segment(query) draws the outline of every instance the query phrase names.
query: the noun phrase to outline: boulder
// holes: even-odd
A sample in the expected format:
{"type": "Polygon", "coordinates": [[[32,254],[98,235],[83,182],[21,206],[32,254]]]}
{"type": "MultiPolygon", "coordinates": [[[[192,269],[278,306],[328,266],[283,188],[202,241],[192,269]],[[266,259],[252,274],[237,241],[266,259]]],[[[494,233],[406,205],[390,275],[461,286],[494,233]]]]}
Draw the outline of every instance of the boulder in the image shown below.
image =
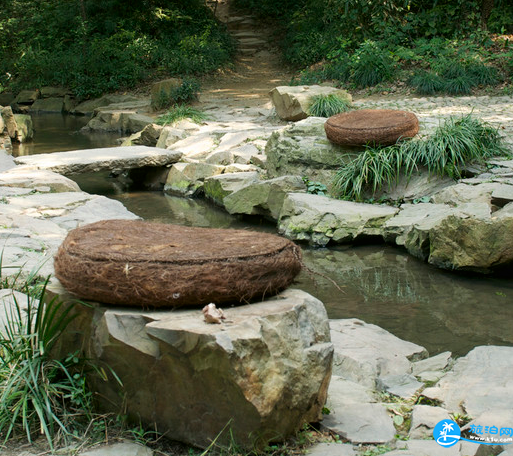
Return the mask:
{"type": "Polygon", "coordinates": [[[326,139],[323,126],[326,119],[311,117],[274,132],[268,141],[265,150],[267,157],[266,165],[269,177],[273,178],[285,175],[296,175],[308,177],[312,181],[319,181],[329,187],[336,173],[342,163],[346,163],[356,156],[357,151],[345,148],[331,143],[326,139]]]}
{"type": "Polygon", "coordinates": [[[108,94],[96,99],[84,101],[72,109],[71,113],[77,115],[92,115],[95,109],[101,107],[106,107],[115,103],[136,102],[141,100],[131,95],[122,95],[108,94]]]}
{"type": "Polygon", "coordinates": [[[64,98],[50,97],[52,98],[41,98],[35,101],[30,107],[30,111],[33,112],[61,113],[64,109],[64,98]]]}
{"type": "Polygon", "coordinates": [[[170,78],[165,80],[159,81],[153,84],[151,88],[151,107],[155,110],[163,109],[173,103],[172,97],[174,90],[175,90],[182,85],[182,79],[178,78],[170,78]]]}
{"type": "Polygon", "coordinates": [[[154,119],[148,116],[136,113],[136,112],[128,110],[124,111],[120,110],[101,110],[95,115],[82,130],[87,131],[112,132],[133,133],[141,131],[147,126],[154,123],[154,119]]]}
{"type": "Polygon", "coordinates": [[[277,115],[283,120],[296,121],[304,119],[308,116],[308,110],[311,104],[311,97],[318,95],[336,94],[350,103],[352,99],[351,95],[344,90],[325,86],[313,85],[311,86],[280,86],[273,89],[270,93],[271,100],[276,110],[277,115]]]}
{"type": "Polygon", "coordinates": [[[23,143],[32,140],[34,133],[33,124],[32,119],[30,115],[22,114],[14,114],[14,118],[16,122],[17,127],[16,134],[16,140],[21,143],[23,143]]]}
{"type": "Polygon", "coordinates": [[[177,163],[172,166],[169,172],[164,189],[166,193],[188,196],[196,195],[203,190],[203,186],[206,178],[221,174],[225,171],[223,166],[195,162],[193,163],[177,163]]]}
{"type": "Polygon", "coordinates": [[[70,92],[67,88],[57,87],[52,87],[49,86],[41,88],[41,97],[44,98],[64,98],[65,96],[70,94],[70,92]]]}
{"type": "Polygon", "coordinates": [[[399,209],[388,206],[357,203],[332,199],[324,196],[302,193],[288,193],[284,200],[278,223],[278,231],[293,240],[310,242],[310,244],[324,246],[330,242],[341,243],[349,243],[362,236],[380,236],[383,224],[397,213],[399,209]]]}
{"type": "Polygon", "coordinates": [[[167,149],[168,148],[177,142],[185,138],[187,135],[184,130],[183,130],[168,126],[164,126],[161,132],[157,142],[156,147],[161,148],[167,149]]]}
{"type": "MultiPolygon", "coordinates": [[[[326,310],[321,302],[304,292],[297,290],[287,290],[276,297],[259,303],[225,309],[226,320],[220,324],[209,324],[204,321],[201,310],[177,310],[170,312],[150,312],[142,310],[111,309],[92,303],[91,307],[78,304],[71,310],[79,316],[71,322],[61,340],[62,350],[68,353],[80,348],[96,364],[113,370],[123,383],[123,390],[115,379],[96,382],[102,408],[118,412],[122,409],[133,419],[169,438],[205,448],[219,436],[218,443],[222,443],[231,437],[243,447],[264,446],[269,440],[282,440],[306,423],[319,420],[330,378],[333,349],[330,339],[326,310]]],[[[71,300],[61,289],[52,286],[52,291],[67,303],[71,300]]]]}
{"type": "Polygon", "coordinates": [[[40,97],[40,92],[37,90],[23,90],[18,94],[13,103],[16,104],[25,105],[29,105],[31,104],[40,97]]]}
{"type": "Polygon", "coordinates": [[[188,157],[195,159],[199,159],[206,158],[210,152],[216,147],[216,139],[209,133],[198,133],[200,134],[191,135],[172,144],[169,148],[174,150],[178,150],[188,157]]]}
{"type": "Polygon", "coordinates": [[[157,145],[158,139],[162,131],[163,127],[159,125],[155,124],[150,124],[145,127],[139,132],[132,135],[122,143],[122,146],[140,145],[154,147],[157,145]]]}
{"type": "Polygon", "coordinates": [[[15,118],[11,106],[6,106],[1,109],[1,116],[3,120],[4,124],[4,128],[6,129],[8,134],[11,139],[15,139],[17,134],[17,126],[15,118]]]}
{"type": "Polygon", "coordinates": [[[376,390],[378,378],[387,376],[407,374],[411,372],[411,362],[425,358],[428,354],[424,347],[402,340],[385,330],[375,325],[369,324],[357,319],[330,320],[331,335],[335,350],[333,365],[333,373],[343,378],[360,384],[371,390],[376,390]]]}
{"type": "Polygon", "coordinates": [[[71,192],[80,191],[79,186],[73,181],[59,174],[45,170],[35,170],[29,167],[19,166],[0,173],[0,186],[5,187],[30,188],[39,191],[45,189],[52,193],[63,192],[71,192]]]}
{"type": "Polygon", "coordinates": [[[225,173],[205,178],[204,185],[204,189],[205,197],[216,203],[218,206],[224,206],[224,198],[234,192],[235,192],[248,185],[259,180],[259,173],[255,171],[253,172],[248,172],[242,173],[238,172],[234,173],[225,173]]]}
{"type": "MultiPolygon", "coordinates": [[[[509,192],[513,189],[513,185],[509,185],[504,183],[491,182],[487,182],[475,185],[466,184],[462,182],[455,185],[452,185],[432,195],[431,202],[438,204],[448,204],[452,206],[458,206],[464,203],[485,203],[492,207],[492,205],[499,205],[496,201],[492,201],[492,194],[495,192],[509,192]]],[[[501,208],[505,204],[500,204],[501,208]]]]}
{"type": "Polygon", "coordinates": [[[234,157],[231,151],[227,150],[219,151],[215,150],[209,154],[205,159],[206,164],[207,163],[221,165],[231,165],[234,161],[234,157]]]}
{"type": "Polygon", "coordinates": [[[413,408],[411,418],[411,424],[409,434],[410,439],[428,439],[433,437],[433,430],[437,423],[446,419],[451,419],[448,412],[444,408],[440,407],[424,405],[415,405],[413,408]]]}
{"type": "Polygon", "coordinates": [[[423,395],[429,398],[440,401],[447,410],[452,413],[465,413],[471,417],[478,417],[486,412],[498,412],[504,410],[509,411],[513,410],[513,367],[511,360],[513,356],[513,347],[499,346],[478,346],[462,358],[457,359],[451,371],[434,386],[423,391],[423,395]]]}
{"type": "Polygon", "coordinates": [[[302,178],[298,176],[283,176],[273,179],[253,182],[223,198],[223,205],[229,214],[264,215],[276,221],[279,217],[286,194],[290,192],[306,192],[306,186],[302,178]]]}

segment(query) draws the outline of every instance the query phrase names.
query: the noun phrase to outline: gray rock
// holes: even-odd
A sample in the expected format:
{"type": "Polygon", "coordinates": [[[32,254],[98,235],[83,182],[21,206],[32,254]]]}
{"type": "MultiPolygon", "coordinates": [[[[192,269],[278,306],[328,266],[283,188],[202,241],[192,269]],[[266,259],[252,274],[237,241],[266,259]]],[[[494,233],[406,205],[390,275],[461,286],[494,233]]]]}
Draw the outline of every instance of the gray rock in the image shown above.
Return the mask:
{"type": "Polygon", "coordinates": [[[67,152],[58,152],[19,157],[15,158],[16,163],[30,166],[39,169],[43,169],[66,175],[78,174],[103,170],[123,170],[148,166],[163,166],[175,163],[182,157],[180,152],[143,146],[130,146],[128,147],[119,147],[79,150],[67,152]]]}
{"type": "Polygon", "coordinates": [[[346,405],[352,403],[360,404],[377,402],[374,396],[372,389],[339,376],[333,374],[328,391],[328,397],[326,405],[329,410],[337,414],[337,410],[342,408],[346,405]]]}
{"type": "Polygon", "coordinates": [[[372,389],[376,389],[376,381],[379,376],[398,375],[411,372],[411,362],[426,357],[428,352],[423,347],[400,339],[383,329],[375,325],[369,324],[357,319],[348,319],[344,320],[330,320],[331,336],[335,349],[333,368],[334,374],[372,389]]]}
{"type": "Polygon", "coordinates": [[[52,97],[50,98],[41,98],[37,100],[31,105],[30,110],[32,112],[38,112],[59,113],[64,110],[64,98],[58,98],[52,97]]]}
{"type": "Polygon", "coordinates": [[[377,380],[377,388],[383,391],[402,398],[405,399],[410,399],[425,385],[420,382],[412,375],[404,373],[406,374],[388,375],[380,376],[377,380]]]}
{"type": "Polygon", "coordinates": [[[246,164],[251,164],[249,163],[257,164],[257,166],[261,166],[253,161],[256,156],[257,158],[261,156],[261,151],[253,144],[249,143],[229,150],[234,158],[235,163],[246,164]]]}
{"type": "MultiPolygon", "coordinates": [[[[0,173],[2,173],[16,167],[16,165],[12,156],[5,151],[0,149],[0,173]]],[[[1,139],[0,142],[1,144],[1,139]]]]}
{"type": "Polygon", "coordinates": [[[146,115],[140,114],[131,110],[111,110],[106,108],[105,110],[98,111],[95,115],[82,130],[87,131],[112,132],[133,133],[143,130],[146,126],[154,123],[155,119],[146,115]]]}
{"type": "Polygon", "coordinates": [[[326,137],[324,130],[324,124],[326,119],[322,118],[311,117],[274,132],[268,140],[265,150],[267,158],[266,164],[269,177],[273,178],[285,175],[293,175],[306,176],[312,181],[319,181],[329,187],[337,171],[343,162],[347,162],[356,156],[356,151],[351,149],[345,149],[340,146],[332,144],[326,137]]]}
{"type": "Polygon", "coordinates": [[[444,408],[425,405],[415,405],[413,408],[411,418],[411,424],[409,434],[410,439],[429,439],[433,437],[433,429],[439,421],[446,419],[451,419],[447,411],[444,408]]]}
{"type": "Polygon", "coordinates": [[[188,196],[196,195],[203,190],[205,179],[214,176],[222,174],[224,170],[223,166],[204,163],[193,162],[195,163],[177,163],[172,166],[169,172],[164,188],[166,193],[188,196]]]}
{"type": "Polygon", "coordinates": [[[14,101],[13,103],[16,104],[29,105],[31,104],[40,97],[40,92],[37,90],[22,90],[17,96],[14,101]]]}
{"type": "Polygon", "coordinates": [[[353,446],[349,444],[331,443],[318,443],[307,449],[305,454],[308,456],[355,456],[356,454],[354,451],[353,446]]]}
{"type": "Polygon", "coordinates": [[[511,185],[492,182],[487,182],[475,185],[466,184],[462,182],[455,185],[450,186],[435,194],[431,198],[431,202],[438,204],[448,204],[452,206],[457,206],[466,203],[485,203],[491,206],[492,202],[491,200],[493,192],[502,188],[502,187],[511,188],[511,185]]]}
{"type": "Polygon", "coordinates": [[[417,376],[425,372],[431,372],[442,371],[448,366],[451,359],[452,353],[448,351],[446,351],[435,356],[422,360],[412,363],[412,371],[413,375],[417,376]]]}
{"type": "Polygon", "coordinates": [[[30,115],[22,114],[14,114],[15,121],[17,126],[16,133],[16,140],[21,143],[23,143],[32,140],[34,134],[33,125],[32,119],[30,115]]]}
{"type": "Polygon", "coordinates": [[[458,359],[449,373],[441,379],[435,387],[424,390],[423,395],[429,398],[441,401],[450,412],[459,413],[465,413],[475,418],[487,411],[501,410],[506,409],[513,410],[513,366],[510,361],[513,357],[513,347],[489,346],[478,346],[464,357],[458,359]]]}
{"type": "Polygon", "coordinates": [[[106,107],[112,104],[116,103],[131,102],[136,102],[141,100],[133,96],[129,95],[117,95],[109,94],[103,96],[100,98],[86,101],[76,106],[71,112],[72,114],[79,115],[92,115],[95,109],[102,107],[106,107]]]}
{"type": "Polygon", "coordinates": [[[216,142],[214,137],[209,133],[201,133],[190,136],[178,141],[170,146],[170,149],[182,152],[185,156],[196,159],[201,158],[206,158],[210,152],[215,148],[216,142]]]}
{"type": "Polygon", "coordinates": [[[149,448],[140,444],[136,443],[128,442],[123,442],[121,443],[116,443],[104,446],[91,450],[84,452],[79,453],[80,456],[153,456],[153,451],[149,448]]]}
{"type": "Polygon", "coordinates": [[[394,440],[395,430],[393,423],[384,406],[380,404],[349,404],[344,407],[337,410],[337,414],[331,414],[323,418],[322,426],[339,435],[354,444],[366,444],[373,443],[378,444],[389,443],[394,440]]]}
{"type": "MultiPolygon", "coordinates": [[[[218,325],[205,323],[200,310],[145,311],[138,309],[119,309],[100,306],[74,308],[81,316],[71,322],[61,343],[66,353],[80,347],[85,339],[90,341],[85,348],[86,355],[98,363],[108,363],[120,378],[126,393],[125,409],[128,414],[140,417],[142,423],[150,425],[170,438],[202,447],[208,446],[229,422],[234,439],[244,446],[261,445],[272,439],[284,438],[298,430],[303,423],[319,420],[325,400],[330,377],[333,348],[330,339],[326,310],[320,301],[299,290],[287,290],[278,296],[262,302],[225,309],[226,322],[218,325]]],[[[122,404],[118,382],[98,382],[99,398],[108,397],[103,406],[117,410],[122,404]]],[[[69,300],[62,289],[52,288],[62,298],[69,300]]],[[[222,444],[227,435],[222,435],[217,442],[222,444]]]]}
{"type": "Polygon", "coordinates": [[[275,220],[277,220],[281,211],[285,197],[288,192],[293,192],[306,191],[306,187],[301,177],[297,176],[283,176],[278,178],[250,183],[246,186],[224,197],[223,202],[225,209],[231,214],[265,215],[275,220]]]}
{"type": "Polygon", "coordinates": [[[206,197],[221,206],[224,206],[224,198],[234,192],[235,192],[248,185],[259,180],[259,176],[258,172],[246,172],[244,173],[238,172],[236,173],[226,173],[206,178],[204,184],[204,192],[206,197]]]}
{"type": "Polygon", "coordinates": [[[361,236],[381,236],[381,228],[383,224],[397,213],[399,209],[388,206],[357,203],[332,199],[324,196],[301,193],[289,193],[285,198],[281,212],[278,227],[279,232],[294,240],[307,241],[312,244],[324,246],[329,242],[342,243],[351,242],[361,236]]]}
{"type": "Polygon", "coordinates": [[[282,86],[274,88],[270,93],[271,100],[276,110],[277,115],[284,120],[297,121],[308,117],[308,109],[312,102],[312,96],[321,95],[336,94],[350,103],[352,99],[350,94],[344,90],[338,89],[331,87],[315,85],[309,86],[282,86]]]}
{"type": "Polygon", "coordinates": [[[231,151],[228,150],[220,151],[216,150],[212,152],[205,158],[205,162],[207,163],[221,165],[229,165],[234,163],[234,157],[231,151]]]}
{"type": "Polygon", "coordinates": [[[48,87],[43,87],[40,92],[42,98],[62,98],[71,93],[68,89],[60,87],[54,87],[46,86],[48,87]]]}
{"type": "Polygon", "coordinates": [[[182,130],[173,127],[167,126],[163,128],[157,142],[156,147],[161,148],[167,149],[168,148],[177,142],[185,138],[187,134],[182,130]]]}
{"type": "Polygon", "coordinates": [[[176,102],[172,98],[174,92],[182,83],[182,79],[178,78],[168,78],[168,79],[156,82],[152,85],[151,90],[151,105],[154,110],[158,110],[167,107],[174,102],[176,102]]]}
{"type": "Polygon", "coordinates": [[[59,174],[50,171],[34,169],[26,166],[19,166],[0,173],[0,187],[12,187],[33,189],[40,191],[42,187],[48,188],[48,192],[67,192],[80,191],[79,186],[73,181],[59,174]]]}
{"type": "Polygon", "coordinates": [[[16,139],[17,131],[17,126],[15,118],[11,106],[1,108],[1,116],[3,120],[4,126],[7,130],[8,135],[12,139],[16,139]]]}
{"type": "Polygon", "coordinates": [[[417,456],[460,456],[460,445],[457,443],[453,446],[447,448],[443,448],[433,440],[416,440],[412,439],[405,442],[405,448],[396,452],[384,453],[387,455],[399,455],[404,456],[408,455],[417,456]]]}
{"type": "Polygon", "coordinates": [[[512,202],[513,202],[513,185],[508,185],[500,184],[499,183],[500,187],[495,189],[492,193],[491,198],[491,203],[497,206],[502,207],[512,202]]]}
{"type": "Polygon", "coordinates": [[[158,141],[160,135],[164,127],[156,124],[149,124],[140,131],[132,135],[123,142],[122,146],[142,145],[151,147],[155,147],[158,141]]]}

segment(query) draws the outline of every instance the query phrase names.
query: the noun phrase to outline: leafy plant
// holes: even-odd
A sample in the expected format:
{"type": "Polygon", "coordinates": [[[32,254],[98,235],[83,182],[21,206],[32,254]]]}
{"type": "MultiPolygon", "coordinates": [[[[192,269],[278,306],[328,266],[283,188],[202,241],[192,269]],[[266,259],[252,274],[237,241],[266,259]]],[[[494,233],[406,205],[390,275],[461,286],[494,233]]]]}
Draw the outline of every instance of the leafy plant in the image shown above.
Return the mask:
{"type": "MultiPolygon", "coordinates": [[[[6,325],[0,333],[0,431],[6,440],[22,429],[30,442],[36,434],[44,434],[51,446],[59,435],[65,439],[73,435],[76,428],[81,424],[88,423],[91,417],[92,397],[86,387],[82,360],[75,353],[59,360],[52,358],[51,352],[57,340],[72,318],[69,314],[71,307],[63,308],[63,304],[55,299],[45,302],[47,280],[37,293],[28,295],[26,306],[21,303],[13,296],[14,305],[11,309],[6,325]]],[[[29,284],[25,282],[24,291],[30,293],[29,284]]]]}
{"type": "Polygon", "coordinates": [[[443,91],[444,86],[444,82],[440,76],[436,73],[432,71],[420,70],[413,75],[408,82],[410,86],[414,87],[419,94],[428,95],[432,95],[443,91]]]}
{"type": "Polygon", "coordinates": [[[307,192],[311,194],[323,195],[327,194],[327,187],[323,184],[319,182],[310,181],[307,177],[303,177],[303,180],[307,188],[307,192]]]}
{"type": "Polygon", "coordinates": [[[362,87],[368,87],[373,86],[383,81],[391,79],[394,68],[394,62],[388,51],[384,50],[375,42],[367,39],[364,43],[362,43],[353,56],[353,74],[352,78],[356,85],[362,87]]]}
{"type": "Polygon", "coordinates": [[[181,105],[174,105],[167,113],[162,115],[157,118],[157,124],[161,125],[165,125],[172,124],[184,119],[189,118],[194,122],[199,123],[206,119],[206,115],[198,109],[183,104],[181,105]]]}
{"type": "Polygon", "coordinates": [[[310,99],[311,103],[308,109],[308,114],[312,116],[321,117],[329,117],[347,111],[351,109],[351,105],[347,98],[344,98],[337,93],[327,94],[328,95],[323,94],[315,95],[310,99]]]}
{"type": "Polygon", "coordinates": [[[156,110],[163,109],[172,105],[181,104],[185,104],[197,99],[200,88],[199,82],[193,78],[184,78],[181,83],[181,84],[174,88],[169,92],[161,91],[158,95],[156,100],[152,100],[152,108],[156,110]]]}

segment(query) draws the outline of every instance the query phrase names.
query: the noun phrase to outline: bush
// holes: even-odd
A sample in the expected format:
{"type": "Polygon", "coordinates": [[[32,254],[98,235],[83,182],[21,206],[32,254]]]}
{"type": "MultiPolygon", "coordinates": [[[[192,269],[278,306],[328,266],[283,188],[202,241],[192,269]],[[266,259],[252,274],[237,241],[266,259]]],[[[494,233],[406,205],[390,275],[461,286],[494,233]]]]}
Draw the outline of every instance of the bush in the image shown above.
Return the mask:
{"type": "Polygon", "coordinates": [[[487,158],[511,154],[503,144],[498,130],[469,115],[459,119],[449,118],[431,136],[421,139],[414,139],[387,147],[369,147],[355,159],[342,167],[337,173],[333,183],[334,191],[343,199],[361,200],[365,190],[374,193],[385,186],[391,186],[403,172],[408,177],[419,167],[425,167],[429,173],[441,176],[460,177],[462,169],[470,162],[482,162],[487,158]]]}
{"type": "Polygon", "coordinates": [[[170,93],[160,92],[156,100],[152,100],[152,108],[155,110],[160,110],[170,106],[180,104],[182,105],[197,99],[200,88],[199,82],[193,78],[184,78],[179,86],[172,89],[170,93]]]}
{"type": "Polygon", "coordinates": [[[367,40],[358,48],[353,57],[353,73],[352,78],[358,87],[371,87],[383,81],[391,79],[394,71],[394,62],[389,52],[381,48],[378,44],[373,41],[367,40]]]}
{"type": "Polygon", "coordinates": [[[442,92],[444,87],[444,82],[442,78],[436,73],[432,71],[420,70],[413,75],[408,82],[409,85],[415,88],[418,93],[424,95],[431,95],[442,92]]]}
{"type": "Polygon", "coordinates": [[[308,109],[308,113],[310,116],[321,117],[329,117],[350,110],[351,106],[350,102],[346,99],[335,93],[324,95],[321,94],[311,97],[311,103],[308,109]]]}

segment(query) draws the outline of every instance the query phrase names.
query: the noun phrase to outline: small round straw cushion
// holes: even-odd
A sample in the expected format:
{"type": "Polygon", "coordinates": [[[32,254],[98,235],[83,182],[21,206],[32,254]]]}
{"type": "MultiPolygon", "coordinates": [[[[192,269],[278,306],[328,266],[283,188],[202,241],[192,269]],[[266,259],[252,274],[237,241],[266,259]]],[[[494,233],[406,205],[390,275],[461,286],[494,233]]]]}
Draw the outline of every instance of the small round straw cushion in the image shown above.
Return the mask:
{"type": "Polygon", "coordinates": [[[241,303],[273,295],[286,288],[301,270],[301,251],[293,242],[275,235],[250,231],[198,228],[129,220],[107,220],[87,225],[71,231],[59,248],[54,262],[56,276],[67,290],[83,299],[124,306],[155,307],[201,306],[208,303],[241,303]]]}
{"type": "Polygon", "coordinates": [[[327,137],[331,142],[342,145],[351,146],[359,146],[368,144],[383,145],[388,145],[395,144],[400,138],[412,138],[418,133],[419,127],[418,120],[414,113],[398,110],[374,109],[361,109],[339,114],[329,118],[324,125],[327,137]]]}

